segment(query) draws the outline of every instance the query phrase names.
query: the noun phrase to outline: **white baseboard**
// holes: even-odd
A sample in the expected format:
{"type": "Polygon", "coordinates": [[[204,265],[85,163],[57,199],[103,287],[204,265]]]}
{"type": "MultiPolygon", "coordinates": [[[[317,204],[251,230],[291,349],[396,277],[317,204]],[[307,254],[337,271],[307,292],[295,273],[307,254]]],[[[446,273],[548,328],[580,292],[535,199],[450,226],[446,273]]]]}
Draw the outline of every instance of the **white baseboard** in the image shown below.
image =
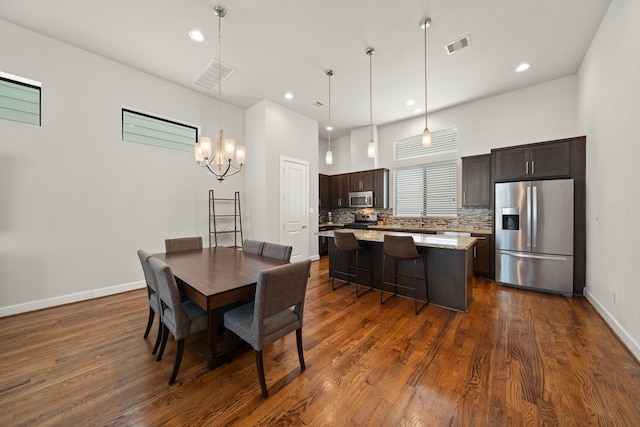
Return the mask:
{"type": "Polygon", "coordinates": [[[619,323],[600,302],[597,298],[596,298],[585,288],[584,294],[587,299],[599,313],[619,338],[621,339],[637,360],[640,360],[640,346],[619,323]]]}
{"type": "Polygon", "coordinates": [[[316,261],[320,259],[320,256],[318,255],[313,255],[308,258],[312,261],[316,261]]]}
{"type": "Polygon", "coordinates": [[[66,304],[116,294],[146,287],[146,283],[142,281],[108,287],[95,289],[77,293],[54,297],[42,300],[33,301],[4,307],[0,307],[0,317],[8,316],[66,304]]]}

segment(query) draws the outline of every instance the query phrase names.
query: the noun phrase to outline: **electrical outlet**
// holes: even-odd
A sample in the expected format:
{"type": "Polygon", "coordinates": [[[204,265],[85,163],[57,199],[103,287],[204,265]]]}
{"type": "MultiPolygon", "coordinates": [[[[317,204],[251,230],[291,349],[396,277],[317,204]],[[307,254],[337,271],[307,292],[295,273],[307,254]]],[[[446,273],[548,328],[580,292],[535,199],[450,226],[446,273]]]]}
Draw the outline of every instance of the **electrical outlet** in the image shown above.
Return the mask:
{"type": "Polygon", "coordinates": [[[616,304],[617,304],[617,294],[614,290],[613,295],[613,303],[616,304]]]}

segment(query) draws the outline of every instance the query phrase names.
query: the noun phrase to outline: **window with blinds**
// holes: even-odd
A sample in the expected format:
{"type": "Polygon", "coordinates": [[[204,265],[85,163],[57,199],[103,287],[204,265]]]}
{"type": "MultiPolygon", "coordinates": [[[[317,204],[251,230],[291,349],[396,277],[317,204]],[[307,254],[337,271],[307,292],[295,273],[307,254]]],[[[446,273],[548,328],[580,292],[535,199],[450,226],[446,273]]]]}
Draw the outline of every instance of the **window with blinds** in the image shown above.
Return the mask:
{"type": "Polygon", "coordinates": [[[437,217],[457,216],[457,194],[458,182],[457,161],[447,162],[396,169],[394,177],[394,191],[395,197],[394,214],[398,216],[419,216],[424,212],[426,216],[437,217]]]}
{"type": "Polygon", "coordinates": [[[451,128],[432,132],[432,145],[428,148],[422,148],[422,134],[394,141],[393,151],[395,160],[402,160],[426,156],[434,154],[439,154],[452,151],[457,151],[458,147],[458,128],[451,128]]]}
{"type": "Polygon", "coordinates": [[[198,138],[198,128],[194,126],[181,123],[171,120],[160,118],[126,109],[122,109],[122,139],[126,141],[150,145],[177,150],[188,152],[193,152],[198,138]]]}
{"type": "Polygon", "coordinates": [[[41,83],[0,72],[0,119],[8,120],[41,126],[41,83]]]}

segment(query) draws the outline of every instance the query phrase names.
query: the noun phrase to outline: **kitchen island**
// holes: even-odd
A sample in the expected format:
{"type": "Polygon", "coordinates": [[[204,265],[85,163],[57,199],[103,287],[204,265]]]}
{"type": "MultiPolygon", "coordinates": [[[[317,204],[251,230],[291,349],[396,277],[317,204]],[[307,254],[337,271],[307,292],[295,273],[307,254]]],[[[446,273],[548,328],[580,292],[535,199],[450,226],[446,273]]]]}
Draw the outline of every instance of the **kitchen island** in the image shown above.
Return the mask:
{"type": "MultiPolygon", "coordinates": [[[[385,234],[404,235],[411,235],[416,245],[419,253],[424,254],[427,264],[427,277],[429,297],[429,303],[458,311],[466,312],[472,297],[473,257],[472,253],[473,247],[477,239],[473,237],[464,237],[368,230],[348,230],[353,232],[357,240],[364,246],[370,247],[372,263],[364,253],[360,260],[362,267],[373,269],[373,288],[380,290],[382,281],[383,243],[385,234]]],[[[334,231],[325,231],[317,234],[329,238],[329,276],[342,280],[347,278],[335,271],[347,271],[347,255],[341,252],[335,255],[335,246],[333,240],[334,231]]],[[[370,277],[367,272],[359,272],[359,283],[363,285],[369,285],[370,277]]],[[[393,263],[392,259],[387,259],[386,280],[392,280],[393,263]]],[[[398,270],[399,274],[412,274],[414,269],[407,264],[400,266],[398,270]]],[[[423,288],[419,287],[418,299],[424,301],[425,297],[423,288]]],[[[399,289],[399,294],[411,297],[406,291],[399,289]]],[[[423,278],[423,269],[418,268],[418,275],[423,278]]]]}

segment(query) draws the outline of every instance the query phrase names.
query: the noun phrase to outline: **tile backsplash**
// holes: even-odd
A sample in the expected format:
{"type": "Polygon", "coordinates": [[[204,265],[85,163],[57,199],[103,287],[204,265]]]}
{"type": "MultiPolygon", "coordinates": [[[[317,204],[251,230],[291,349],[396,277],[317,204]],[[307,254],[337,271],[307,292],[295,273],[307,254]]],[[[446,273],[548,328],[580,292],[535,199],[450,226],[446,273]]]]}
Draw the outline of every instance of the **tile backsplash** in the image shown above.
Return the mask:
{"type": "MultiPolygon", "coordinates": [[[[468,229],[491,230],[493,219],[493,213],[491,208],[458,208],[456,217],[427,217],[423,219],[426,226],[447,229],[468,229]]],[[[388,225],[420,226],[421,222],[421,217],[401,217],[393,216],[393,209],[379,209],[369,208],[359,209],[349,208],[327,209],[321,208],[319,211],[319,223],[327,223],[327,213],[332,211],[333,223],[345,224],[353,222],[356,213],[379,215],[384,216],[388,225]]]]}

